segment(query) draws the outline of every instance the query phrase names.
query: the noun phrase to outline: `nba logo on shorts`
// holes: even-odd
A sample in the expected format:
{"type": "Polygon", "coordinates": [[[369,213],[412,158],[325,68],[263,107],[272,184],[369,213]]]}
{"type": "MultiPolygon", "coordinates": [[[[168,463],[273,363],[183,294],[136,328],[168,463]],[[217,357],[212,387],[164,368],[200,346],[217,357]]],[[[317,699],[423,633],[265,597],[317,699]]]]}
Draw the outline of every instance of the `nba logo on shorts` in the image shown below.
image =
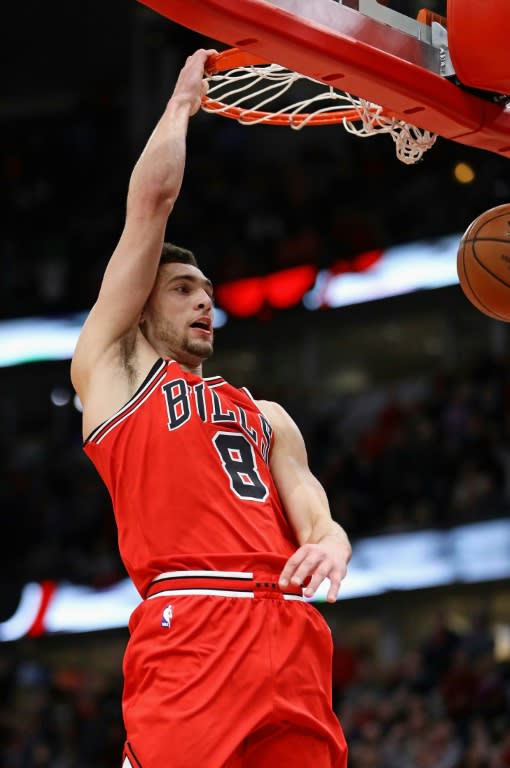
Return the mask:
{"type": "Polygon", "coordinates": [[[166,628],[170,628],[173,615],[172,605],[167,605],[164,609],[162,614],[161,623],[161,627],[166,628]]]}

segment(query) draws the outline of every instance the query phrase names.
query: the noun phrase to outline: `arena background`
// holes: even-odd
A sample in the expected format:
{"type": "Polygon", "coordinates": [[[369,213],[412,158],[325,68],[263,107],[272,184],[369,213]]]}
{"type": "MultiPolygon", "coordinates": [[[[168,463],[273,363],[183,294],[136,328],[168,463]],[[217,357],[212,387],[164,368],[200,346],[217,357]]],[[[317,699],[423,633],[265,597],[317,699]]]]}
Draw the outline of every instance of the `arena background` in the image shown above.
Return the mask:
{"type": "MultiPolygon", "coordinates": [[[[455,241],[481,211],[510,200],[510,168],[503,158],[440,139],[416,167],[399,164],[390,138],[354,139],[337,127],[299,131],[243,126],[201,113],[191,123],[187,169],[181,196],[169,223],[168,238],[195,251],[204,270],[218,286],[218,305],[225,313],[207,375],[216,373],[286,406],[306,436],[311,465],[328,491],[334,516],[346,527],[354,543],[359,579],[375,562],[380,585],[329,607],[318,603],[333,628],[335,705],[351,745],[350,768],[498,768],[510,765],[509,670],[510,648],[510,546],[507,519],[510,495],[508,326],[483,316],[466,301],[455,279],[439,281],[439,272],[451,275],[455,241]],[[337,278],[387,297],[349,304],[337,278]],[[452,531],[472,536],[460,555],[452,547],[452,531]],[[405,581],[405,571],[419,555],[426,576],[420,581],[421,564],[405,581]],[[462,164],[472,170],[472,181],[461,184],[462,164]],[[403,542],[397,558],[388,543],[403,542]]],[[[133,2],[92,2],[80,7],[61,2],[10,4],[3,13],[1,120],[1,194],[0,369],[1,540],[0,628],[16,616],[26,584],[40,584],[49,608],[56,589],[73,586],[74,609],[80,616],[80,594],[104,594],[124,581],[108,496],[81,450],[80,415],[70,386],[68,354],[48,352],[36,333],[50,319],[55,333],[75,328],[96,296],[102,273],[122,228],[126,190],[131,169],[165,103],[184,58],[197,47],[212,44],[133,2]],[[14,322],[30,318],[29,334],[13,336],[14,322]]],[[[0,764],[13,768],[93,768],[118,764],[123,736],[120,714],[121,662],[127,629],[49,633],[40,612],[19,638],[0,642],[0,764]]],[[[416,14],[413,2],[392,2],[391,7],[416,14]]]]}

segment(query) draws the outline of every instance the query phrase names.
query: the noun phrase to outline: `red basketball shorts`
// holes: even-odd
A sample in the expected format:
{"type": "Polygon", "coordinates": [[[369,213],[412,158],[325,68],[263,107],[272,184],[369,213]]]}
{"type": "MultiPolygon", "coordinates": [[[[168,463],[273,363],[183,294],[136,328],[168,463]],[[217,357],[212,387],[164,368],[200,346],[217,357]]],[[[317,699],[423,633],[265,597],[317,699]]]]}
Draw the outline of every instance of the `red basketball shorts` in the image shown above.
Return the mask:
{"type": "Polygon", "coordinates": [[[150,588],[148,597],[134,612],[130,621],[130,638],[124,660],[123,715],[127,734],[123,768],[345,768],[347,763],[345,739],[331,705],[331,672],[332,642],[330,630],[320,613],[292,589],[287,593],[280,592],[276,575],[205,571],[164,573],[150,588]]]}

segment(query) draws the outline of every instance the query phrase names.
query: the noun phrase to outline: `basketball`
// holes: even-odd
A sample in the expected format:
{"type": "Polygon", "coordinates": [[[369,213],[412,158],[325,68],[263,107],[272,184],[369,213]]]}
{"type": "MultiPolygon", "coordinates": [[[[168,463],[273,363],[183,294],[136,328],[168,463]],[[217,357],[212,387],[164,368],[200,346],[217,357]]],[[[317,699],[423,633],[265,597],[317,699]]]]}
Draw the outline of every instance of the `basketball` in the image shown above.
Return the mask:
{"type": "Polygon", "coordinates": [[[460,241],[457,257],[457,270],[461,288],[471,303],[484,314],[501,321],[510,322],[510,204],[505,204],[485,211],[470,224],[460,241]]]}

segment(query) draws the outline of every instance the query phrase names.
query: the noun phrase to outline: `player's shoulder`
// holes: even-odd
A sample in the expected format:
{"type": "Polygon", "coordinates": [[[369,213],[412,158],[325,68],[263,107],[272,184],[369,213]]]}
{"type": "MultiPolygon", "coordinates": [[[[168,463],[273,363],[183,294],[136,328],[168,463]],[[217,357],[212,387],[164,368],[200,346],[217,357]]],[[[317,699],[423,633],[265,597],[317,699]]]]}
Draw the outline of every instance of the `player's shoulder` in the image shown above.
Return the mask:
{"type": "Polygon", "coordinates": [[[282,415],[280,414],[286,413],[284,408],[280,404],[276,402],[263,399],[256,399],[255,401],[257,405],[262,411],[266,410],[282,415]]]}
{"type": "Polygon", "coordinates": [[[273,431],[276,443],[287,449],[294,446],[302,445],[303,439],[301,432],[296,423],[283,406],[278,403],[273,401],[260,400],[256,402],[262,413],[268,421],[273,431]]]}
{"type": "Polygon", "coordinates": [[[264,400],[255,400],[256,404],[262,413],[268,420],[273,428],[279,428],[281,429],[287,427],[293,423],[290,416],[282,405],[274,401],[264,400]]]}

